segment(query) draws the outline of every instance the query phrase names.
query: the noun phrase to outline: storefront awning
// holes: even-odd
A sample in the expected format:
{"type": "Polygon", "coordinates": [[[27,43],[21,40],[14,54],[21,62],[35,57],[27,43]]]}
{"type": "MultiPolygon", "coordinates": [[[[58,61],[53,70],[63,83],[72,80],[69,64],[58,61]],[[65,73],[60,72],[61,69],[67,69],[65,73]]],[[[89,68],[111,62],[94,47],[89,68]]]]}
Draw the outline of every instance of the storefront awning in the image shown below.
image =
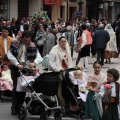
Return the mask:
{"type": "Polygon", "coordinates": [[[44,0],[44,4],[53,5],[60,5],[61,4],[61,0],[44,0]]]}

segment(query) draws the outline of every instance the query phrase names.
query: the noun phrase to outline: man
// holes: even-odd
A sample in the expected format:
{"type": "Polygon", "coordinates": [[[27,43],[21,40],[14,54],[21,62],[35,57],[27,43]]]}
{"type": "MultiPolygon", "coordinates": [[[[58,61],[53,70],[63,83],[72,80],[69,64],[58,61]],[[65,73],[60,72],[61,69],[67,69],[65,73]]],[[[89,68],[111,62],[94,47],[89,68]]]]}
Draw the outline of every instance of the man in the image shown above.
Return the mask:
{"type": "Polygon", "coordinates": [[[8,20],[7,23],[7,27],[9,32],[9,36],[11,36],[12,38],[13,34],[13,30],[11,25],[11,21],[8,20]]]}
{"type": "Polygon", "coordinates": [[[0,36],[2,33],[2,28],[8,27],[7,26],[6,21],[1,21],[0,30],[0,36]]]}
{"type": "Polygon", "coordinates": [[[0,36],[0,62],[7,61],[8,60],[7,57],[7,52],[10,46],[10,44],[13,39],[12,37],[8,36],[9,33],[7,27],[3,27],[2,30],[2,36],[0,36]]]}
{"type": "Polygon", "coordinates": [[[101,62],[101,66],[102,65],[104,65],[104,54],[106,47],[107,42],[110,40],[110,37],[108,32],[104,30],[104,26],[105,25],[101,24],[100,23],[99,28],[95,33],[93,39],[93,43],[96,47],[97,59],[98,62],[101,62]],[[101,58],[101,61],[100,60],[101,58]]]}
{"type": "MultiPolygon", "coordinates": [[[[7,55],[9,60],[10,60],[12,64],[11,65],[10,67],[11,71],[11,75],[13,82],[13,87],[12,102],[11,113],[12,115],[16,115],[16,113],[17,109],[20,104],[23,104],[25,96],[25,92],[17,92],[16,89],[17,83],[17,79],[19,76],[18,69],[23,70],[24,67],[27,62],[29,61],[29,67],[31,68],[35,67],[35,66],[41,62],[42,62],[42,58],[37,49],[34,43],[32,42],[31,41],[31,35],[29,31],[24,31],[22,35],[22,38],[20,42],[16,41],[13,41],[10,46],[10,50],[9,50],[7,55]]],[[[29,73],[27,74],[32,75],[33,75],[34,72],[32,68],[31,70],[27,72],[29,73]]]]}

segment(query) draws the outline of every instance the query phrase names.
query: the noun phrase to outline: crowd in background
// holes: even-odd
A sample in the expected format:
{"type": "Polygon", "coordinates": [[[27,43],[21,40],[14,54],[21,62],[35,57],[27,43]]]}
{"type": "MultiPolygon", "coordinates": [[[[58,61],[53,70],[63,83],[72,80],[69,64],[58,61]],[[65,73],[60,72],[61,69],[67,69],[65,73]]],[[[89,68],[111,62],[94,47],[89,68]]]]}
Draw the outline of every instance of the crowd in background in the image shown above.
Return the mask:
{"type": "MultiPolygon", "coordinates": [[[[47,61],[49,65],[47,69],[53,71],[57,72],[61,70],[63,71],[69,68],[71,68],[78,65],[81,58],[83,59],[84,72],[88,71],[88,62],[89,57],[96,57],[96,62],[93,64],[94,72],[89,78],[90,79],[97,80],[97,84],[93,90],[92,85],[90,85],[88,96],[86,100],[88,106],[86,107],[87,112],[85,114],[87,118],[92,117],[93,120],[100,120],[99,117],[100,117],[99,113],[95,116],[96,109],[98,111],[97,105],[90,100],[94,95],[100,91],[103,96],[103,92],[100,87],[105,79],[110,83],[114,85],[118,85],[116,82],[119,78],[118,70],[114,69],[109,69],[107,72],[107,78],[105,78],[103,74],[100,73],[101,69],[104,64],[104,59],[106,59],[106,63],[111,63],[111,58],[118,58],[120,50],[120,19],[114,21],[114,23],[110,23],[103,18],[99,20],[92,19],[91,22],[87,19],[74,18],[73,20],[65,22],[60,18],[54,22],[50,21],[46,21],[46,18],[41,17],[36,24],[32,24],[31,18],[30,17],[18,19],[12,18],[12,21],[4,19],[2,16],[0,19],[0,35],[1,33],[0,42],[1,47],[0,54],[0,62],[4,62],[8,58],[11,63],[11,72],[13,83],[13,97],[12,101],[11,114],[15,116],[17,108],[20,104],[23,104],[25,96],[25,92],[16,92],[17,82],[17,77],[19,77],[18,70],[23,69],[27,62],[28,64],[28,68],[30,75],[34,75],[34,67],[41,62],[43,57],[49,56],[49,61],[47,61]],[[74,54],[74,50],[79,54],[76,60],[76,64],[73,67],[72,63],[74,54]],[[94,115],[91,116],[91,110],[94,115]],[[87,107],[91,104],[90,108],[87,107]],[[95,109],[93,111],[93,105],[95,109]]],[[[115,102],[113,111],[118,109],[116,104],[118,101],[118,93],[115,93],[115,89],[113,89],[113,95],[112,93],[110,99],[115,98],[113,102],[115,102]]],[[[102,120],[108,119],[108,114],[103,111],[102,120]]],[[[59,87],[58,95],[61,99],[62,103],[65,103],[61,95],[61,90],[59,87]]],[[[118,120],[118,112],[114,113],[110,116],[117,118],[111,120],[118,120]]],[[[120,89],[117,86],[116,89],[120,89]]],[[[110,107],[113,105],[111,103],[110,107]]],[[[109,108],[108,111],[109,114],[109,108]]]]}

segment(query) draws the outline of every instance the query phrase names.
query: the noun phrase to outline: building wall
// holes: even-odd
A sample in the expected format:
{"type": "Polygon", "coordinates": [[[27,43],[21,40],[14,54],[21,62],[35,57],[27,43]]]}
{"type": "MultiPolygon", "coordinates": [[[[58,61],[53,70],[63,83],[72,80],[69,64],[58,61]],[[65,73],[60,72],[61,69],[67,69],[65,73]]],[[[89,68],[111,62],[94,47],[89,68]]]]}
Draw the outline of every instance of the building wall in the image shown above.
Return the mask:
{"type": "Polygon", "coordinates": [[[62,20],[67,21],[67,13],[68,15],[68,19],[71,18],[71,14],[72,14],[73,19],[75,16],[75,11],[78,11],[79,9],[79,5],[76,3],[72,2],[68,2],[68,14],[67,11],[67,2],[64,2],[60,5],[65,7],[64,14],[63,12],[64,18],[63,16],[64,19],[62,20]],[[73,13],[71,13],[70,8],[74,8],[72,12],[73,13]]]}
{"type": "Polygon", "coordinates": [[[29,16],[33,16],[33,15],[35,11],[39,11],[43,8],[43,4],[42,0],[34,0],[36,1],[32,0],[29,0],[29,16]]]}
{"type": "Polygon", "coordinates": [[[18,0],[10,0],[10,4],[9,8],[10,6],[10,10],[9,17],[11,21],[12,17],[15,17],[17,20],[18,16],[18,0]]]}
{"type": "Polygon", "coordinates": [[[51,9],[52,8],[51,20],[54,21],[55,21],[59,18],[57,17],[60,17],[60,6],[56,5],[52,5],[51,9]]]}

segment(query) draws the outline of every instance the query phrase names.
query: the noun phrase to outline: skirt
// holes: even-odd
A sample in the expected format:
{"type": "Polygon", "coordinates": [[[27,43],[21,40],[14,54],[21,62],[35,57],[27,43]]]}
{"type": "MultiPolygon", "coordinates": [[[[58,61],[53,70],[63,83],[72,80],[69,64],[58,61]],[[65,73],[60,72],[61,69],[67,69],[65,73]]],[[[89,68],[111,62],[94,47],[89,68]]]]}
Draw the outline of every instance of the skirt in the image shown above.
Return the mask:
{"type": "Polygon", "coordinates": [[[118,54],[119,55],[116,51],[105,51],[105,59],[114,58],[118,58],[118,54]]]}
{"type": "Polygon", "coordinates": [[[85,108],[85,118],[88,119],[97,120],[101,120],[99,112],[97,107],[96,100],[94,100],[94,98],[95,92],[89,92],[87,96],[85,108]]]}
{"type": "Polygon", "coordinates": [[[81,50],[81,59],[83,57],[90,56],[90,46],[92,45],[85,45],[81,50]]]}
{"type": "Polygon", "coordinates": [[[119,120],[118,109],[118,107],[116,103],[109,103],[108,106],[109,107],[105,109],[105,105],[103,105],[103,113],[102,120],[119,120]]]}

